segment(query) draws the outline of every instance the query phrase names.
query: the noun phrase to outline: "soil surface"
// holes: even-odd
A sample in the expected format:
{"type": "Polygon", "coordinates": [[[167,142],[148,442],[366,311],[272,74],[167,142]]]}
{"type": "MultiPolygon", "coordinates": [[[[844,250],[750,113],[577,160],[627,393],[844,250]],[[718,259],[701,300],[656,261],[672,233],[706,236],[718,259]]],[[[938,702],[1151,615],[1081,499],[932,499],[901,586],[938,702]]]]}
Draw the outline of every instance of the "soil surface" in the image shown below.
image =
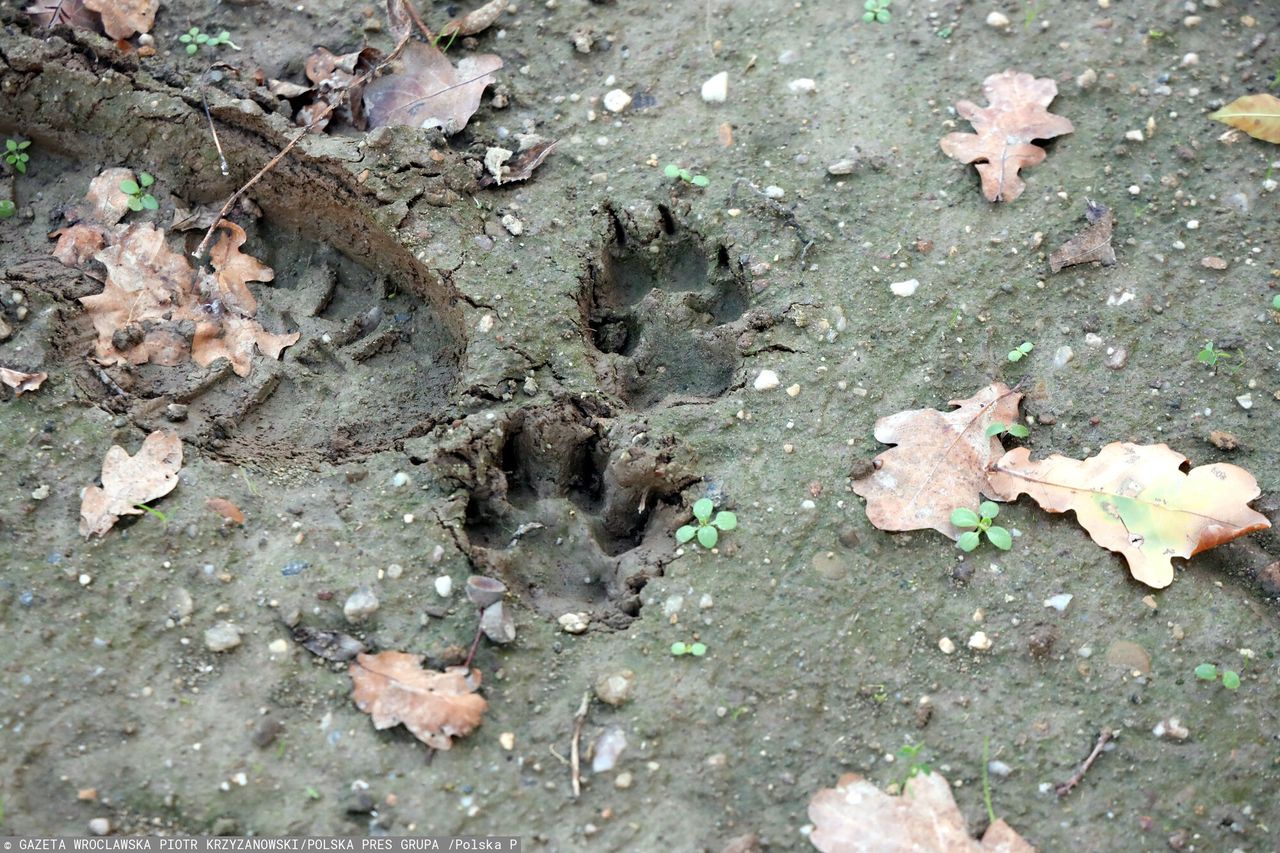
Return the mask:
{"type": "MultiPolygon", "coordinates": [[[[1280,673],[1277,669],[1280,538],[1268,530],[1194,557],[1162,592],[1145,588],[1067,516],[1048,516],[1025,499],[1001,508],[1015,545],[965,554],[932,530],[893,535],[872,528],[849,482],[878,451],[874,420],[908,408],[942,408],[997,379],[1024,391],[1033,454],[1084,457],[1111,441],[1165,442],[1197,463],[1234,462],[1258,478],[1260,512],[1280,517],[1280,457],[1275,146],[1230,132],[1207,113],[1276,82],[1280,9],[1272,2],[893,2],[890,23],[863,23],[860,3],[776,0],[513,2],[490,29],[449,45],[448,57],[495,52],[505,63],[465,130],[356,129],[341,121],[303,138],[230,214],[276,279],[253,287],[265,328],[302,334],[278,361],[259,356],[245,378],[223,363],[100,367],[82,303],[102,281],[52,258],[49,235],[107,166],[150,171],[159,208],[125,220],[170,225],[177,208],[220,204],[294,137],[293,108],[257,81],[299,81],[312,47],[392,49],[381,7],[330,0],[163,0],[149,57],[83,30],[37,28],[13,1],[0,6],[0,136],[32,140],[27,173],[0,179],[18,214],[0,222],[0,366],[50,375],[38,392],[0,395],[0,637],[0,800],[3,834],[83,834],[100,818],[117,834],[521,834],[533,850],[716,850],[751,833],[764,849],[809,849],[808,798],[849,771],[890,787],[921,762],[946,775],[973,830],[989,822],[981,788],[987,776],[994,813],[1045,850],[1273,850],[1280,833],[1280,673]],[[352,701],[347,665],[311,653],[318,631],[342,631],[374,650],[414,651],[439,667],[470,645],[478,615],[460,591],[473,573],[503,579],[518,635],[510,646],[482,641],[475,659],[489,708],[478,730],[435,755],[402,728],[378,731],[352,701]],[[1073,121],[1010,204],[984,200],[976,171],[944,156],[937,140],[968,125],[953,109],[1006,67],[1057,81],[1052,111],[1073,121]],[[112,444],[134,452],[152,429],[178,430],[186,455],[176,490],[98,539],[78,535],[79,500],[112,444]],[[1082,228],[1087,198],[1114,210],[1117,264],[1049,271],[1048,254],[1082,228]],[[484,155],[534,134],[560,143],[526,182],[482,186],[484,155]],[[713,552],[673,538],[702,496],[739,518],[713,552]],[[568,756],[582,696],[613,674],[632,694],[617,706],[592,698],[582,728],[581,795],[574,797],[568,756]],[[1070,795],[1056,797],[1106,728],[1117,736],[1070,795]],[[187,55],[177,38],[194,25],[237,44],[187,55]],[[617,730],[627,745],[611,768],[592,771],[599,738],[617,730]],[[1193,676],[1205,661],[1242,673],[1235,692],[1193,676]],[[376,596],[377,611],[351,621],[343,606],[355,591],[376,596]],[[247,520],[236,526],[205,506],[215,496],[238,504],[247,520]],[[724,102],[703,100],[703,81],[728,72],[724,102]],[[1171,717],[1189,730],[1184,741],[1151,732],[1171,717]],[[663,174],[670,163],[709,179],[705,187],[663,174]],[[1206,341],[1230,354],[1212,367],[1196,360],[1206,341]],[[563,614],[586,614],[585,634],[562,631],[563,614]],[[697,641],[706,656],[672,656],[672,643],[697,641]],[[615,88],[632,98],[618,114],[603,105],[615,88]],[[225,625],[238,626],[240,643],[220,652],[225,625]],[[1005,354],[1026,340],[1035,350],[1015,364],[1005,354]],[[230,162],[222,175],[210,121],[230,162]]],[[[430,1],[420,11],[436,27],[465,7],[430,1]]]]}

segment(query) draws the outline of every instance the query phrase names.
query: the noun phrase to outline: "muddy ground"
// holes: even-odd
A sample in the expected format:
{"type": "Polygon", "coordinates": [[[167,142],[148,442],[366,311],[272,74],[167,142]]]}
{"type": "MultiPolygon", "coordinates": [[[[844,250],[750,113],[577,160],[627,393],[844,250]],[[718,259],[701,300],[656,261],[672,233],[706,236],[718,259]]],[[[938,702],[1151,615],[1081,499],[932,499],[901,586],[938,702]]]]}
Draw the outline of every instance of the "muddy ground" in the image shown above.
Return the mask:
{"type": "MultiPolygon", "coordinates": [[[[1023,383],[1034,454],[1086,455],[1110,441],[1167,442],[1198,464],[1230,460],[1258,477],[1264,514],[1280,516],[1280,363],[1276,356],[1275,146],[1225,133],[1206,113],[1274,81],[1280,9],[1268,2],[961,3],[897,0],[890,24],[868,24],[849,2],[518,2],[489,30],[449,53],[496,52],[506,65],[466,130],[449,138],[413,129],[309,136],[249,194],[255,209],[234,214],[277,280],[256,287],[268,328],[302,332],[278,363],[261,357],[247,379],[218,366],[98,370],[80,297],[102,285],[50,258],[48,234],[104,166],[153,172],[160,211],[131,215],[167,224],[176,205],[219,203],[282,147],[293,131],[287,110],[254,83],[253,72],[296,80],[312,47],[392,46],[375,3],[165,1],[152,31],[158,54],[143,60],[87,33],[37,31],[11,1],[0,11],[0,135],[33,140],[28,174],[4,179],[19,215],[0,222],[0,297],[6,327],[0,365],[51,375],[40,391],[0,400],[0,630],[2,634],[0,796],[5,834],[81,834],[99,817],[116,833],[522,834],[534,849],[713,850],[752,832],[766,849],[808,849],[808,797],[850,770],[886,786],[905,778],[904,744],[949,778],[972,828],[988,822],[980,788],[987,748],[994,811],[1043,850],[1273,850],[1280,832],[1277,644],[1278,536],[1265,531],[1182,563],[1173,586],[1153,594],[1070,520],[1019,502],[1002,509],[1016,544],[964,556],[938,533],[886,534],[870,527],[848,474],[881,449],[870,432],[876,417],[965,397],[993,379],[1023,383]],[[437,663],[471,641],[476,615],[458,591],[478,571],[507,583],[519,637],[507,648],[483,642],[477,658],[490,708],[479,730],[435,757],[401,728],[379,732],[353,704],[344,664],[327,663],[293,642],[288,624],[347,631],[373,648],[414,651],[437,663]],[[974,170],[943,156],[937,139],[964,126],[950,106],[1006,67],[1058,80],[1054,111],[1074,121],[1013,204],[987,203],[974,170]],[[113,443],[135,452],[148,430],[180,431],[187,456],[177,490],[99,540],[77,535],[79,499],[113,443]],[[581,733],[585,750],[615,727],[628,742],[614,769],[584,775],[575,800],[567,760],[576,709],[598,679],[629,669],[635,695],[617,707],[593,700],[581,733]],[[1086,197],[1115,209],[1118,265],[1048,272],[1047,253],[1080,228],[1086,197]],[[484,150],[530,132],[561,143],[527,183],[480,188],[484,150]],[[716,552],[676,547],[672,534],[702,495],[738,515],[716,552]],[[184,54],[176,37],[192,26],[232,33],[220,79],[200,87],[211,57],[184,54]],[[1119,735],[1069,797],[1055,797],[1106,727],[1119,735]],[[1203,661],[1243,670],[1235,693],[1192,676],[1203,661]],[[362,585],[378,597],[376,614],[350,625],[342,603],[362,585]],[[204,632],[224,620],[244,631],[237,648],[210,652],[204,632]],[[210,496],[234,500],[248,520],[234,527],[204,506],[210,496]],[[223,178],[201,104],[202,90],[232,166],[223,178]],[[728,71],[726,102],[704,103],[701,83],[728,71]],[[710,179],[705,189],[663,177],[668,162],[710,179]],[[615,87],[633,97],[625,113],[608,115],[600,99],[615,87]],[[1195,358],[1207,340],[1234,354],[1212,369],[1195,358]],[[1184,742],[1151,734],[1169,716],[1190,730],[1184,742]],[[588,614],[586,634],[563,633],[559,615],[588,614]],[[704,658],[671,656],[674,641],[705,643],[704,658]],[[1015,365],[1005,352],[1025,340],[1036,349],[1015,365]],[[760,370],[777,372],[779,388],[755,390],[760,370]],[[965,646],[976,629],[994,640],[987,652],[965,646]],[[1074,596],[1062,613],[1043,604],[1060,592],[1074,596]],[[920,288],[903,298],[888,286],[911,278],[920,288]]],[[[439,24],[458,9],[426,2],[422,14],[439,24]]]]}

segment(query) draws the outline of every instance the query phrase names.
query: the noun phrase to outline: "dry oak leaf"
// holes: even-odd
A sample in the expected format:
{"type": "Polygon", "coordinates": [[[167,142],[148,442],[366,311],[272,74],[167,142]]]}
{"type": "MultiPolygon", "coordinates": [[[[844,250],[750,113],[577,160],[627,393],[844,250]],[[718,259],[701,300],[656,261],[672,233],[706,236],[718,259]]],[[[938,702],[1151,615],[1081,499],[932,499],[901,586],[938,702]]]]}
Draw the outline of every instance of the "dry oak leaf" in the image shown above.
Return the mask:
{"type": "Polygon", "coordinates": [[[101,477],[102,487],[88,486],[82,493],[79,533],[87,538],[93,535],[103,536],[122,515],[140,515],[145,511],[136,506],[166,495],[176,486],[183,456],[181,441],[176,432],[158,431],[148,435],[136,455],[130,456],[121,446],[111,446],[104,460],[101,477]]]}
{"type": "Polygon", "coordinates": [[[218,497],[213,497],[206,500],[205,506],[231,523],[242,526],[247,518],[235,503],[227,499],[218,497]]]}
{"type": "Polygon", "coordinates": [[[478,670],[457,666],[439,672],[422,668],[420,655],[386,650],[376,655],[359,654],[348,668],[354,685],[353,700],[358,708],[371,716],[376,729],[386,729],[402,723],[420,740],[434,748],[444,750],[451,748],[453,738],[467,735],[480,724],[488,703],[473,691],[479,688],[480,674],[478,670]]]}
{"type": "Polygon", "coordinates": [[[1265,93],[1244,96],[1223,107],[1208,117],[1244,131],[1254,138],[1273,143],[1280,144],[1280,98],[1265,93]]]}
{"type": "Polygon", "coordinates": [[[55,231],[50,235],[58,239],[52,255],[67,266],[83,267],[96,255],[119,230],[115,227],[128,211],[129,196],[119,188],[124,180],[136,181],[136,174],[130,168],[107,168],[91,181],[83,202],[67,210],[66,218],[73,224],[55,231]]]}
{"type": "Polygon", "coordinates": [[[502,67],[503,61],[496,55],[484,54],[464,57],[456,68],[437,47],[412,40],[406,46],[399,60],[400,70],[377,80],[367,86],[364,93],[364,102],[370,127],[405,125],[426,129],[439,126],[447,136],[462,130],[478,108],[484,89],[495,82],[493,73],[502,67]]]}
{"type": "Polygon", "coordinates": [[[1034,853],[1034,848],[1001,819],[990,824],[980,842],[972,838],[945,778],[935,772],[927,775],[919,774],[906,781],[902,796],[889,796],[855,773],[841,776],[836,788],[819,790],[809,801],[808,815],[814,826],[809,838],[813,846],[824,853],[1034,853]]]}
{"type": "Polygon", "coordinates": [[[39,25],[47,28],[58,25],[89,30],[97,30],[99,20],[98,16],[86,10],[84,0],[40,0],[24,10],[39,25]]]}
{"type": "Polygon", "coordinates": [[[1123,554],[1135,579],[1154,588],[1166,587],[1173,581],[1172,557],[1188,557],[1251,532],[1271,527],[1266,518],[1246,505],[1261,493],[1254,477],[1242,468],[1224,462],[1201,466],[1182,472],[1188,459],[1164,444],[1148,445],[1114,442],[1103,447],[1097,455],[1081,461],[1054,454],[1041,461],[1031,461],[1026,447],[1013,449],[996,462],[989,480],[1001,500],[1013,500],[1025,493],[1045,510],[1057,513],[1074,510],[1078,521],[1098,545],[1123,554]]]}
{"type": "Polygon", "coordinates": [[[47,372],[27,373],[21,371],[0,367],[0,382],[14,390],[15,396],[20,396],[27,392],[38,390],[47,378],[47,372]]]}
{"type": "Polygon", "coordinates": [[[1057,86],[1051,78],[1036,78],[1030,74],[1008,70],[985,78],[982,88],[990,106],[981,108],[965,99],[956,103],[957,113],[972,124],[977,134],[953,132],[940,139],[940,146],[947,155],[966,164],[975,163],[981,177],[984,196],[990,201],[1013,201],[1023,192],[1025,185],[1018,173],[1020,169],[1037,165],[1048,156],[1044,149],[1032,144],[1033,139],[1045,140],[1073,132],[1073,125],[1068,119],[1052,114],[1046,109],[1057,94],[1057,86]]]}
{"type": "Polygon", "coordinates": [[[949,521],[952,510],[961,507],[977,510],[981,495],[996,496],[987,479],[987,468],[1005,452],[998,436],[986,436],[986,428],[994,422],[1015,423],[1022,394],[997,381],[967,399],[949,401],[956,409],[947,413],[929,409],[904,411],[877,420],[873,431],[879,442],[899,445],[876,456],[871,473],[852,482],[853,491],[867,499],[866,513],[872,524],[883,530],[900,531],[932,528],[956,540],[961,532],[949,521]]]}
{"type": "Polygon", "coordinates": [[[87,9],[97,12],[101,15],[103,27],[107,35],[114,39],[128,39],[136,33],[150,32],[161,0],[84,0],[84,5],[87,9]]]}
{"type": "Polygon", "coordinates": [[[1111,243],[1115,220],[1114,213],[1105,205],[1086,199],[1086,219],[1089,225],[1065,244],[1050,255],[1050,271],[1056,273],[1065,267],[1098,261],[1104,267],[1116,264],[1116,255],[1111,243]]]}

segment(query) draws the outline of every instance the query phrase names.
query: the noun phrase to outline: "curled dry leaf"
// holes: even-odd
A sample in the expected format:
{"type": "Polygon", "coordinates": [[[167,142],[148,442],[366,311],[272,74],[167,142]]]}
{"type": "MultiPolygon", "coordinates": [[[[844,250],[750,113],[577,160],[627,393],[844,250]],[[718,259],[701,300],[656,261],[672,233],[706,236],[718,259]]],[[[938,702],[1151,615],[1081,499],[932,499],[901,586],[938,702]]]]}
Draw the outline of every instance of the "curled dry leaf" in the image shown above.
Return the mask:
{"type": "Polygon", "coordinates": [[[137,454],[131,457],[121,446],[111,446],[104,460],[101,477],[102,487],[88,486],[82,494],[80,534],[86,537],[104,535],[122,515],[141,515],[145,511],[136,506],[168,494],[176,486],[183,456],[181,440],[175,432],[157,431],[147,436],[137,454]]]}
{"type": "MultiPolygon", "coordinates": [[[[497,184],[503,184],[527,180],[535,169],[551,154],[558,144],[558,140],[542,140],[521,151],[509,160],[504,160],[496,166],[498,174],[493,174],[493,168],[478,181],[481,187],[497,184]]],[[[486,167],[490,166],[486,159],[486,167]]]]}
{"type": "Polygon", "coordinates": [[[39,25],[46,28],[61,25],[82,29],[94,30],[98,29],[99,17],[86,9],[84,0],[41,0],[26,8],[26,13],[39,25]]]}
{"type": "Polygon", "coordinates": [[[402,125],[424,128],[440,127],[446,135],[461,131],[478,108],[484,89],[495,82],[493,73],[502,67],[502,60],[495,55],[487,54],[464,57],[455,68],[439,48],[418,42],[409,42],[400,57],[400,71],[385,76],[368,85],[363,95],[370,127],[402,125]]]}
{"type": "Polygon", "coordinates": [[[944,136],[939,145],[947,155],[966,164],[975,163],[981,177],[984,196],[990,201],[1013,201],[1023,192],[1025,185],[1018,173],[1020,169],[1040,164],[1047,155],[1044,149],[1030,143],[1036,139],[1046,140],[1072,132],[1074,128],[1069,119],[1049,113],[1047,107],[1057,94],[1056,83],[1050,78],[1036,78],[1030,74],[1007,70],[987,77],[982,86],[990,106],[981,108],[966,100],[956,102],[957,113],[972,124],[977,134],[957,132],[944,136]]]}
{"type": "Polygon", "coordinates": [[[899,531],[933,528],[956,540],[961,532],[950,521],[951,512],[960,506],[977,510],[981,495],[996,496],[987,479],[987,468],[1004,452],[998,436],[986,436],[986,427],[994,422],[1014,423],[1022,395],[997,382],[985,387],[968,399],[949,402],[957,409],[946,413],[930,409],[904,411],[877,420],[873,433],[880,442],[898,445],[875,458],[872,472],[852,483],[854,492],[867,499],[867,515],[872,524],[883,530],[899,531]]]}
{"type": "Polygon", "coordinates": [[[1094,262],[1100,262],[1104,267],[1116,264],[1116,256],[1111,243],[1115,217],[1109,207],[1087,199],[1086,204],[1086,218],[1089,224],[1085,229],[1051,254],[1050,261],[1051,272],[1057,273],[1064,267],[1094,262]]]}
{"type": "Polygon", "coordinates": [[[343,632],[311,628],[299,625],[292,629],[292,638],[309,652],[330,661],[341,662],[350,660],[366,650],[365,645],[357,639],[343,632]]]}
{"type": "Polygon", "coordinates": [[[877,853],[881,851],[933,851],[951,853],[1034,853],[1034,848],[1001,819],[989,825],[980,842],[973,839],[945,778],[935,773],[915,775],[907,781],[902,796],[889,796],[855,773],[841,776],[836,788],[819,790],[810,800],[807,814],[815,827],[809,837],[812,845],[824,853],[877,853]]]}
{"type": "Polygon", "coordinates": [[[1280,144],[1280,98],[1270,94],[1263,93],[1244,96],[1221,108],[1208,117],[1244,131],[1254,138],[1273,143],[1280,144]]]}
{"type": "MultiPolygon", "coordinates": [[[[366,48],[338,56],[323,47],[317,47],[305,62],[305,74],[314,85],[316,101],[299,111],[297,119],[299,124],[310,125],[329,99],[336,98],[340,92],[348,92],[341,109],[348,110],[351,123],[358,129],[364,129],[367,125],[363,104],[364,84],[357,83],[358,79],[375,67],[382,58],[382,54],[374,48],[366,48]]],[[[321,130],[329,123],[327,117],[316,124],[316,129],[321,130]]]]}
{"type": "Polygon", "coordinates": [[[360,653],[348,668],[354,685],[353,699],[360,710],[369,714],[378,730],[403,724],[419,739],[433,748],[447,750],[452,746],[452,738],[465,736],[478,726],[487,707],[486,701],[474,692],[479,687],[480,672],[462,667],[450,667],[443,672],[422,669],[420,656],[401,652],[388,651],[373,655],[360,653]]]}
{"type": "Polygon", "coordinates": [[[150,32],[161,0],[84,0],[84,7],[101,15],[103,27],[107,35],[114,39],[127,39],[138,33],[150,32]]]}
{"type": "Polygon", "coordinates": [[[466,14],[453,19],[443,26],[439,35],[445,38],[456,36],[467,36],[479,33],[491,26],[498,18],[507,5],[509,0],[491,0],[480,7],[466,14]]]}
{"type": "Polygon", "coordinates": [[[243,513],[237,505],[231,501],[225,498],[213,497],[206,500],[206,507],[234,524],[243,525],[246,519],[243,513]]]}
{"type": "Polygon", "coordinates": [[[0,367],[0,382],[13,389],[16,396],[20,396],[26,392],[38,390],[47,377],[47,373],[42,372],[34,373],[27,373],[7,368],[0,367]]]}
{"type": "Polygon", "coordinates": [[[83,267],[107,244],[109,238],[118,231],[115,227],[128,211],[129,196],[119,188],[124,180],[136,181],[135,172],[125,168],[108,168],[92,180],[83,202],[68,210],[66,216],[72,224],[51,233],[58,239],[52,254],[65,265],[83,267]]]}
{"type": "Polygon", "coordinates": [[[1075,511],[1077,520],[1099,546],[1124,554],[1134,579],[1155,588],[1167,587],[1173,580],[1172,557],[1188,557],[1254,531],[1271,527],[1266,518],[1246,505],[1261,493],[1253,476],[1238,466],[1220,463],[1196,467],[1184,473],[1187,458],[1163,444],[1147,445],[1114,442],[1103,447],[1097,455],[1081,461],[1054,454],[1041,461],[1031,461],[1027,448],[1016,448],[999,459],[990,476],[991,485],[1001,500],[1012,500],[1025,493],[1048,512],[1075,511]]]}

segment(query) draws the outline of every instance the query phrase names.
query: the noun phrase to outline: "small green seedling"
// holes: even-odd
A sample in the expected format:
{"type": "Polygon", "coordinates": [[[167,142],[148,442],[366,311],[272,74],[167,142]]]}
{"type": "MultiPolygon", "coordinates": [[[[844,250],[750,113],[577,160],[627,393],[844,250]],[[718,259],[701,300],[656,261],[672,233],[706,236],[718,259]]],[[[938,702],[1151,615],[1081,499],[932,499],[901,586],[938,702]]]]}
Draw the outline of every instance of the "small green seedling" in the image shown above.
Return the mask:
{"type": "Polygon", "coordinates": [[[6,139],[4,157],[5,162],[12,167],[20,174],[25,174],[27,170],[27,164],[30,158],[26,151],[32,143],[28,140],[19,142],[13,138],[6,139]]]}
{"type": "Polygon", "coordinates": [[[989,437],[1006,434],[1018,438],[1024,438],[1029,436],[1030,431],[1028,427],[1022,424],[1016,423],[1004,424],[1006,423],[996,421],[991,423],[985,430],[985,435],[989,437]]]}
{"type": "Polygon", "coordinates": [[[707,647],[702,643],[698,642],[687,644],[683,642],[677,642],[672,644],[670,651],[673,656],[680,656],[691,655],[695,657],[701,657],[705,655],[707,651],[707,647]]]}
{"type": "Polygon", "coordinates": [[[158,203],[153,195],[145,191],[155,183],[155,178],[147,172],[141,172],[137,181],[127,179],[120,182],[119,188],[130,197],[127,203],[130,210],[137,211],[158,209],[158,203]]]}
{"type": "Polygon", "coordinates": [[[308,786],[304,788],[304,793],[310,800],[318,800],[321,798],[321,794],[312,786],[308,786]]]}
{"type": "Polygon", "coordinates": [[[932,772],[931,767],[927,762],[917,760],[917,754],[924,748],[925,743],[913,744],[908,743],[899,748],[896,754],[898,758],[909,762],[903,784],[917,775],[927,775],[932,772]]]}
{"type": "Polygon", "coordinates": [[[1006,355],[1009,362],[1016,362],[1020,361],[1030,353],[1034,349],[1034,345],[1030,342],[1024,342],[1006,355]]]}
{"type": "Polygon", "coordinates": [[[669,178],[675,179],[679,179],[685,182],[701,188],[707,187],[711,181],[705,175],[695,175],[673,163],[670,163],[664,169],[664,175],[669,178]]]}
{"type": "Polygon", "coordinates": [[[217,36],[212,36],[206,33],[202,33],[198,27],[193,27],[179,37],[180,43],[184,44],[186,53],[193,56],[204,46],[212,48],[226,45],[235,50],[241,49],[230,40],[228,31],[222,31],[217,36]]]}
{"type": "Polygon", "coordinates": [[[139,503],[134,505],[136,509],[140,509],[166,523],[168,522],[168,518],[167,514],[144,503],[139,503]]]}
{"type": "Polygon", "coordinates": [[[5,199],[0,201],[0,219],[5,219],[10,218],[16,214],[16,206],[13,201],[5,199]]]}
{"type": "Polygon", "coordinates": [[[1241,685],[1241,679],[1239,673],[1229,669],[1220,670],[1214,664],[1205,662],[1197,666],[1194,671],[1196,678],[1205,681],[1216,681],[1220,679],[1223,686],[1230,691],[1238,690],[1241,685]]]}
{"type": "Polygon", "coordinates": [[[1219,360],[1229,359],[1233,357],[1232,353],[1214,348],[1214,344],[1210,341],[1206,341],[1205,345],[1197,355],[1197,361],[1210,367],[1216,367],[1219,360]]]}
{"type": "Polygon", "coordinates": [[[1276,310],[1280,310],[1280,294],[1276,294],[1278,295],[1273,296],[1271,307],[1276,310]]]}
{"type": "Polygon", "coordinates": [[[864,7],[863,22],[875,22],[886,24],[890,22],[891,18],[890,6],[893,0],[865,0],[864,7]]]}
{"type": "Polygon", "coordinates": [[[962,507],[953,510],[950,517],[951,523],[958,528],[975,528],[961,534],[956,544],[962,551],[971,552],[977,548],[984,533],[989,541],[1001,550],[1010,550],[1013,538],[1007,529],[992,524],[993,519],[998,515],[999,507],[995,502],[985,501],[980,504],[979,513],[975,513],[970,509],[962,507]]]}
{"type": "Polygon", "coordinates": [[[735,529],[737,525],[736,514],[726,511],[721,511],[712,516],[714,505],[710,499],[702,498],[695,502],[692,509],[697,525],[683,525],[676,531],[675,538],[679,544],[687,543],[696,537],[699,544],[708,549],[714,548],[718,541],[720,531],[727,531],[735,529]]]}

